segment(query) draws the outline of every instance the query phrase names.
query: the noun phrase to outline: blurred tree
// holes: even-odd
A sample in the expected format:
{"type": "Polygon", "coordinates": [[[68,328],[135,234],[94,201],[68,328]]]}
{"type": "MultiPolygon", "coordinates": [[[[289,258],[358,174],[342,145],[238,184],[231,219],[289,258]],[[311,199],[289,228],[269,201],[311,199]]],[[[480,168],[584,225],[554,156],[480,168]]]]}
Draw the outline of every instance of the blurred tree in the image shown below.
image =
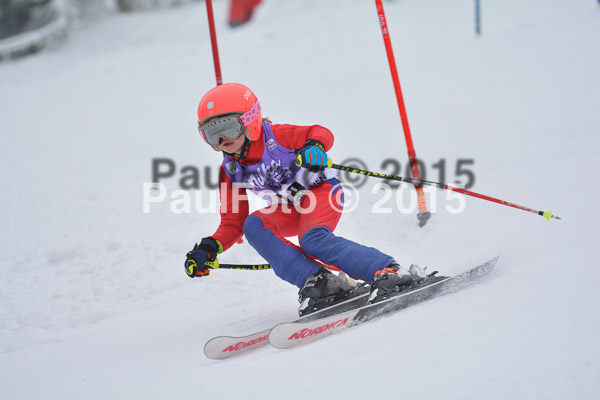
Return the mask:
{"type": "Polygon", "coordinates": [[[52,0],[0,0],[0,39],[18,34],[30,30],[36,29],[48,23],[52,18],[54,14],[51,8],[52,0]]]}

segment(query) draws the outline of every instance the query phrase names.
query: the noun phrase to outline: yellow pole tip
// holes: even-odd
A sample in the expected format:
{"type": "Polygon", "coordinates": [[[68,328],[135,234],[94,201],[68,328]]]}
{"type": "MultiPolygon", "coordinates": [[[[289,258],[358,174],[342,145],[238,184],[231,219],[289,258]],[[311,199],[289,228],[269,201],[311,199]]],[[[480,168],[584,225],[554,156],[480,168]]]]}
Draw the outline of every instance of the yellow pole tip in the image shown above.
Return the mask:
{"type": "Polygon", "coordinates": [[[547,219],[549,222],[552,217],[552,211],[546,211],[544,212],[543,213],[543,217],[547,219]]]}

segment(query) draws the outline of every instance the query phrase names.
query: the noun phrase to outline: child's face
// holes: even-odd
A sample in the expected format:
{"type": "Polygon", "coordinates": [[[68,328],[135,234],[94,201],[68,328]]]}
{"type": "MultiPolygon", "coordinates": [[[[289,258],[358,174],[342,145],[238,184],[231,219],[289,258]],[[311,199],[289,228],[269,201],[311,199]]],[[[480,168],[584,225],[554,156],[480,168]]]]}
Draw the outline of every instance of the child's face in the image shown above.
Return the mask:
{"type": "Polygon", "coordinates": [[[238,138],[233,140],[227,139],[223,137],[220,138],[218,147],[223,151],[227,153],[234,154],[238,154],[241,152],[245,139],[245,135],[241,134],[238,138]]]}

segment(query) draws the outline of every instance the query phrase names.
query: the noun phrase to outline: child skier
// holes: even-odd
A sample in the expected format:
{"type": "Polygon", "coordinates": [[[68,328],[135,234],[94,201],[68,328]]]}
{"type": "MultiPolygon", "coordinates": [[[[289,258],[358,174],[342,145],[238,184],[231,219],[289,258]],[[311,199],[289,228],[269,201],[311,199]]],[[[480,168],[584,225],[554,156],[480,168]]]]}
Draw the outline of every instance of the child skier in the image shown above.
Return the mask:
{"type": "Polygon", "coordinates": [[[326,167],[331,164],[326,152],[332,147],[334,139],[331,131],[318,125],[309,126],[279,125],[262,119],[260,104],[254,93],[244,85],[232,83],[215,87],[201,99],[198,109],[198,129],[204,140],[224,156],[219,177],[221,192],[221,223],[213,235],[206,237],[187,254],[185,268],[189,275],[204,276],[209,274],[209,267],[205,264],[230,247],[245,234],[249,243],[272,267],[277,276],[299,288],[300,316],[355,296],[358,290],[321,265],[317,260],[333,265],[353,278],[370,282],[370,302],[375,302],[387,295],[417,284],[423,280],[423,274],[403,269],[393,258],[374,248],[364,246],[333,234],[340,218],[343,207],[343,192],[335,170],[326,167]],[[249,215],[246,188],[262,197],[268,196],[274,204],[249,215]],[[290,243],[285,237],[298,236],[300,247],[290,243]]]}

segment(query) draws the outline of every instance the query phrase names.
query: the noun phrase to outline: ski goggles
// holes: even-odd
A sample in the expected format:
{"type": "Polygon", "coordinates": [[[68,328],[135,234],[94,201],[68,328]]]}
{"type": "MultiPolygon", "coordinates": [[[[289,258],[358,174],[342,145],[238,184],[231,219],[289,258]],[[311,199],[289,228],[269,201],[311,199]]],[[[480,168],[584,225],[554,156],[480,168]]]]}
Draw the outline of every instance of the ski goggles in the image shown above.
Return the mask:
{"type": "Polygon", "coordinates": [[[246,112],[242,114],[229,114],[224,116],[211,119],[207,123],[199,125],[198,129],[203,139],[217,150],[219,150],[218,146],[221,138],[232,140],[237,139],[243,132],[245,127],[254,121],[260,114],[261,110],[260,104],[258,101],[246,112]]]}
{"type": "Polygon", "coordinates": [[[232,140],[236,139],[243,133],[244,126],[238,115],[228,115],[228,116],[212,119],[207,123],[198,127],[200,133],[205,141],[217,149],[221,138],[232,140]]]}

